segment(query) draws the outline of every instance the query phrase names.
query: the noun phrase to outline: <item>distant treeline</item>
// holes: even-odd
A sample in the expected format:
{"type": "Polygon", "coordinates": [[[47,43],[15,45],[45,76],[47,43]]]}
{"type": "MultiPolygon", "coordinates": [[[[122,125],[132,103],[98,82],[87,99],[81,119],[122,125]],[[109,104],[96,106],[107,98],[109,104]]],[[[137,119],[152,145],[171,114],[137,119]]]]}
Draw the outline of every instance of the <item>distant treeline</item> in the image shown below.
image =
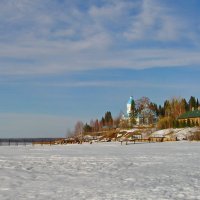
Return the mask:
{"type": "MultiPolygon", "coordinates": [[[[135,121],[134,119],[140,111],[144,109],[144,108],[148,108],[155,112],[156,113],[158,118],[157,127],[161,129],[170,128],[174,127],[175,128],[190,126],[189,127],[200,125],[198,124],[192,124],[194,123],[189,121],[183,122],[179,122],[177,119],[180,115],[186,112],[191,111],[194,109],[196,109],[200,106],[199,104],[199,100],[193,96],[192,95],[188,101],[184,98],[179,97],[175,97],[169,100],[165,100],[163,105],[159,105],[155,103],[150,101],[151,100],[147,97],[143,97],[137,100],[133,101],[131,107],[132,115],[131,115],[133,119],[131,122],[131,126],[135,125],[135,121]]],[[[85,123],[85,125],[82,121],[78,121],[75,125],[74,130],[71,134],[76,134],[93,132],[97,132],[101,131],[106,128],[115,127],[124,128],[131,128],[129,123],[124,125],[124,123],[123,122],[123,127],[121,121],[123,113],[121,112],[117,117],[113,117],[111,112],[107,111],[103,117],[99,120],[100,119],[91,119],[89,123],[85,123]]]]}
{"type": "Polygon", "coordinates": [[[198,109],[199,105],[199,100],[193,96],[191,96],[188,102],[186,99],[182,98],[173,98],[170,100],[166,100],[163,107],[159,106],[158,112],[159,120],[157,125],[159,129],[172,128],[177,128],[190,127],[199,126],[199,124],[189,120],[180,122],[178,119],[179,116],[186,112],[198,109]]]}

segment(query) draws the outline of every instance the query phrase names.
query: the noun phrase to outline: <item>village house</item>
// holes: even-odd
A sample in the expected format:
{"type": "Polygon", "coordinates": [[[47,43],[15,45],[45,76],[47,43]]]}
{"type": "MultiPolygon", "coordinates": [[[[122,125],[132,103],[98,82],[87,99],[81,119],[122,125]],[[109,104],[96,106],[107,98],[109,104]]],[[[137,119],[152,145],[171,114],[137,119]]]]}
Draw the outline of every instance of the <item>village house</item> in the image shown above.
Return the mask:
{"type": "Polygon", "coordinates": [[[200,126],[200,107],[197,107],[199,108],[195,110],[193,107],[192,111],[187,112],[178,117],[178,121],[181,122],[185,122],[183,121],[187,122],[189,119],[190,121],[190,123],[197,124],[199,124],[200,126]]]}
{"type": "Polygon", "coordinates": [[[136,121],[137,125],[151,125],[156,124],[156,123],[158,119],[156,112],[152,110],[146,106],[145,108],[138,113],[136,117],[136,121]]]}

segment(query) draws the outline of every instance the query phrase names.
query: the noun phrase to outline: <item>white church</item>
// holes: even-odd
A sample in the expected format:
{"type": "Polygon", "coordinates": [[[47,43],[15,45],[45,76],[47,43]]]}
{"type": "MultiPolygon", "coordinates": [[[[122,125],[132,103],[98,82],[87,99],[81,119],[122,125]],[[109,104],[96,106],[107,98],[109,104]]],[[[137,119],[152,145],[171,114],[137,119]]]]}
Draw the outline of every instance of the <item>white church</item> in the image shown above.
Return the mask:
{"type": "MultiPolygon", "coordinates": [[[[151,109],[150,109],[148,105],[145,105],[145,108],[139,112],[138,113],[134,113],[135,121],[136,121],[136,125],[152,125],[156,123],[158,118],[156,112],[151,109]]],[[[132,110],[131,106],[134,100],[132,96],[131,96],[128,101],[127,104],[127,110],[126,114],[123,114],[122,119],[123,120],[128,120],[130,123],[130,118],[132,114],[132,110]]]]}

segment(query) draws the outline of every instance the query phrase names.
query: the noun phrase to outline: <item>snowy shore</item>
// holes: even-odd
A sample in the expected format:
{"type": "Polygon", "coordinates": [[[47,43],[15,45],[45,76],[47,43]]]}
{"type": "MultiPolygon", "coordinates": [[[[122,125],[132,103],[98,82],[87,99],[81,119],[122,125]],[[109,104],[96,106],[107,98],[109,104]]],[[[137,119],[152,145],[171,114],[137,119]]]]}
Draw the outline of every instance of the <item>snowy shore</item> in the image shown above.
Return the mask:
{"type": "Polygon", "coordinates": [[[0,147],[0,200],[9,199],[38,199],[78,199],[76,200],[87,199],[101,200],[110,199],[142,199],[140,200],[149,199],[200,199],[200,175],[199,171],[200,161],[199,157],[200,153],[200,143],[196,142],[169,142],[164,143],[143,143],[124,145],[120,145],[120,143],[106,143],[84,144],[80,145],[76,144],[72,145],[56,146],[20,146],[0,147]]]}

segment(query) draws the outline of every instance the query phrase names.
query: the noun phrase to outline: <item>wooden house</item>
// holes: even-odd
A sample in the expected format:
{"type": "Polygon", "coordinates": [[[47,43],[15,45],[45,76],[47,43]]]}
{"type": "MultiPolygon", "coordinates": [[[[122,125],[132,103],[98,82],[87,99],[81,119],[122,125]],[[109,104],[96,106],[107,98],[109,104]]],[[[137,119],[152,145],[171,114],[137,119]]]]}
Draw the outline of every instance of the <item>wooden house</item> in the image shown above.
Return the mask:
{"type": "Polygon", "coordinates": [[[194,109],[191,111],[185,113],[178,117],[178,121],[180,122],[184,122],[185,120],[186,124],[189,119],[191,124],[192,123],[196,125],[198,125],[196,124],[200,125],[200,106],[198,109],[194,110],[194,109]]]}

